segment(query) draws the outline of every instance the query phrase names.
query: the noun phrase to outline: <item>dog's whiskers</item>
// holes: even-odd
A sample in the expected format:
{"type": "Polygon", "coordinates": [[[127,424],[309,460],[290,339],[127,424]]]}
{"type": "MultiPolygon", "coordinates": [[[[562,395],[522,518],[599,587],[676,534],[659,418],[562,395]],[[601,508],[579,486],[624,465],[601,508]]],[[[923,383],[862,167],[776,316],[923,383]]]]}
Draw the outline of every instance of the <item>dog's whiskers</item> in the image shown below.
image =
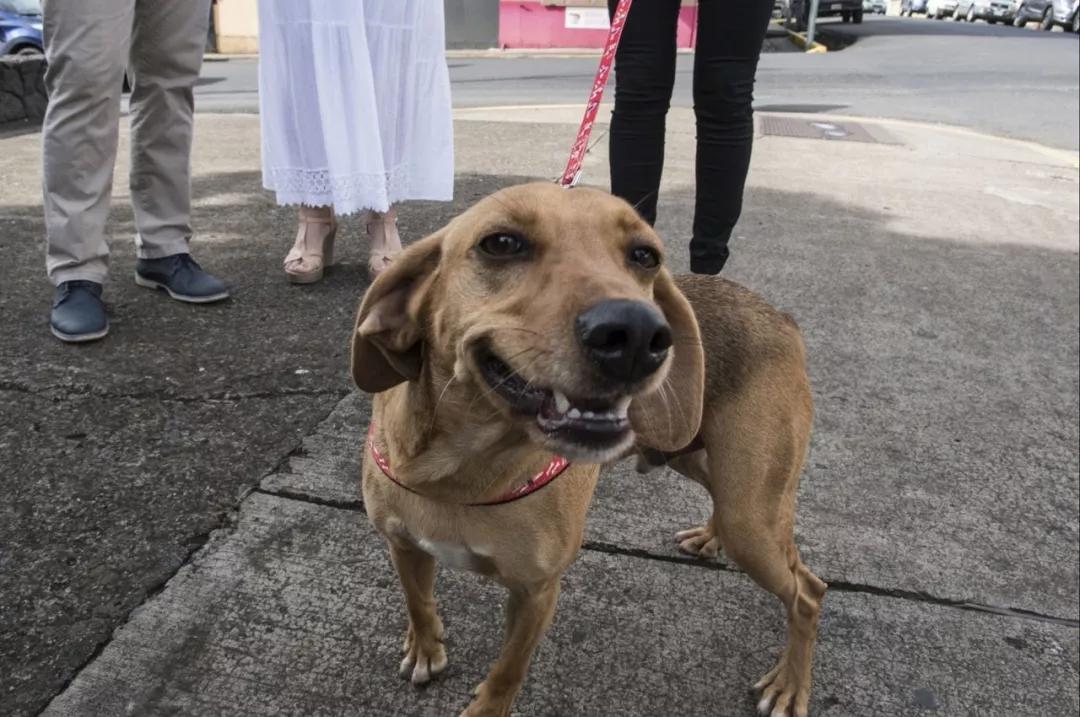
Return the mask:
{"type": "MultiPolygon", "coordinates": [[[[549,353],[546,349],[542,349],[538,347],[530,347],[512,356],[507,360],[512,360],[512,359],[532,351],[537,352],[538,355],[521,368],[517,369],[511,368],[511,372],[501,380],[473,398],[469,405],[470,410],[478,399],[485,398],[514,377],[522,378],[521,371],[530,369],[539,360],[549,353]]],[[[528,381],[526,385],[530,386],[532,381],[528,381]]]]}
{"type": "Polygon", "coordinates": [[[432,410],[432,419],[428,429],[429,431],[433,430],[437,419],[439,407],[449,388],[454,382],[457,377],[452,375],[446,382],[432,410]]]}

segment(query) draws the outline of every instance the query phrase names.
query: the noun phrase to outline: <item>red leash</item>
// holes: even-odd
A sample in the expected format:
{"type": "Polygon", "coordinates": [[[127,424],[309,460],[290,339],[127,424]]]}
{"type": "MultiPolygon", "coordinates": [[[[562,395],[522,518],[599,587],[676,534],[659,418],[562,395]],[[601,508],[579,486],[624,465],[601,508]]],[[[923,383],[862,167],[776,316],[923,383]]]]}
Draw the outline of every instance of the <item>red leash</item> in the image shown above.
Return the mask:
{"type": "Polygon", "coordinates": [[[588,146],[588,141],[600,106],[608,76],[613,65],[616,53],[628,14],[633,0],[620,0],[611,21],[609,33],[581,124],[566,168],[559,182],[564,187],[573,187],[581,176],[583,162],[588,146]]]}

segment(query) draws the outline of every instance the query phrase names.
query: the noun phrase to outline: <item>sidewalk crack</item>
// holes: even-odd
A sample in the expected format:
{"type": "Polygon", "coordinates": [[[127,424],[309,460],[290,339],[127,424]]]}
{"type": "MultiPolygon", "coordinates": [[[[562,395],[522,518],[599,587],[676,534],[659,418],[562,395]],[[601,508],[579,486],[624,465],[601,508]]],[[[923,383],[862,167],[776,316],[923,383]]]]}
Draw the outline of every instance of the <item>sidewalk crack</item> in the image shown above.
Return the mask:
{"type": "Polygon", "coordinates": [[[286,499],[331,508],[355,512],[364,510],[363,500],[342,500],[317,496],[293,489],[279,489],[273,491],[258,487],[250,492],[282,499],[286,499]]]}
{"type": "Polygon", "coordinates": [[[342,389],[288,388],[246,392],[235,392],[229,391],[196,395],[184,395],[170,394],[167,390],[126,392],[116,393],[102,390],[89,386],[73,386],[61,385],[33,388],[14,382],[0,380],[0,391],[8,391],[37,396],[57,392],[63,393],[67,397],[88,397],[112,399],[142,400],[151,399],[180,403],[219,402],[233,402],[252,399],[268,399],[292,396],[304,396],[315,397],[332,396],[340,400],[350,393],[342,389]]]}
{"type": "MultiPolygon", "coordinates": [[[[940,606],[959,610],[992,614],[1012,618],[1048,623],[1080,630],[1080,620],[1041,613],[1023,608],[996,606],[973,601],[944,598],[921,591],[890,588],[836,579],[821,575],[821,579],[827,583],[829,591],[834,592],[870,595],[940,606]]],[[[583,550],[681,565],[720,572],[746,574],[732,565],[718,560],[706,561],[694,558],[652,553],[644,549],[623,547],[609,543],[587,540],[582,545],[583,550]]]]}

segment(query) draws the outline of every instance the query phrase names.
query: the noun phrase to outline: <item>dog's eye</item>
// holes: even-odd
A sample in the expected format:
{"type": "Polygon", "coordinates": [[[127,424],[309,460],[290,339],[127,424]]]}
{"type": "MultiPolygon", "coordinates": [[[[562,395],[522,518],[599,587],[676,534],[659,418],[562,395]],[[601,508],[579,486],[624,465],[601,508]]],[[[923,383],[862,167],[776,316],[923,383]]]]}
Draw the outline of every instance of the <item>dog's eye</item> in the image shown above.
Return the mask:
{"type": "Polygon", "coordinates": [[[651,247],[641,245],[631,248],[628,255],[629,261],[634,264],[646,269],[652,269],[656,268],[660,265],[661,261],[659,253],[651,247]]]}
{"type": "Polygon", "coordinates": [[[495,233],[482,238],[477,245],[478,250],[487,257],[498,259],[507,259],[519,257],[525,254],[528,249],[528,245],[524,239],[516,235],[507,233],[495,233]]]}

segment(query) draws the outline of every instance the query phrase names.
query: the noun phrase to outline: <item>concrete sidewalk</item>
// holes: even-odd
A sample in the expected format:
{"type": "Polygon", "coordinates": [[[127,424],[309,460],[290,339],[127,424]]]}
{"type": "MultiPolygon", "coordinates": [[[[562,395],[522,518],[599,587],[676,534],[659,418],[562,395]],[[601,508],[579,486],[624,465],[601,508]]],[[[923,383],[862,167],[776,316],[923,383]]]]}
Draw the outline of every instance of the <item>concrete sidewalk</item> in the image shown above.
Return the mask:
{"type": "MultiPolygon", "coordinates": [[[[278,278],[292,213],[274,208],[259,189],[257,117],[200,115],[195,159],[200,259],[229,276],[238,290],[229,305],[196,312],[131,287],[130,212],[117,196],[114,271],[107,293],[115,318],[108,341],[73,351],[47,336],[37,175],[37,136],[0,140],[4,195],[0,203],[0,308],[14,325],[0,342],[0,444],[8,503],[1,514],[0,712],[66,715],[251,714],[447,715],[461,710],[499,648],[501,592],[471,575],[441,570],[438,585],[451,663],[443,678],[421,692],[395,677],[405,613],[389,561],[358,500],[359,450],[370,402],[348,390],[344,343],[364,280],[362,243],[343,241],[344,263],[321,286],[297,290],[278,278]]],[[[832,585],[823,614],[813,714],[1069,714],[1080,710],[1078,528],[1079,213],[1076,156],[948,128],[842,119],[764,116],[729,273],[797,316],[806,335],[817,404],[815,436],[800,496],[798,538],[806,563],[832,585]]],[[[569,570],[556,619],[516,707],[521,715],[753,714],[748,686],[770,667],[783,640],[783,617],[776,601],[723,561],[705,563],[678,556],[671,535],[706,518],[709,501],[700,489],[669,474],[639,477],[624,464],[601,482],[581,559],[569,570]]],[[[501,108],[457,113],[458,195],[453,206],[417,204],[403,211],[403,230],[414,239],[499,185],[560,174],[581,108],[501,108]]],[[[683,269],[693,203],[693,123],[686,112],[672,111],[659,228],[683,269]]],[[[584,181],[605,186],[606,144],[599,136],[584,181]]]]}

